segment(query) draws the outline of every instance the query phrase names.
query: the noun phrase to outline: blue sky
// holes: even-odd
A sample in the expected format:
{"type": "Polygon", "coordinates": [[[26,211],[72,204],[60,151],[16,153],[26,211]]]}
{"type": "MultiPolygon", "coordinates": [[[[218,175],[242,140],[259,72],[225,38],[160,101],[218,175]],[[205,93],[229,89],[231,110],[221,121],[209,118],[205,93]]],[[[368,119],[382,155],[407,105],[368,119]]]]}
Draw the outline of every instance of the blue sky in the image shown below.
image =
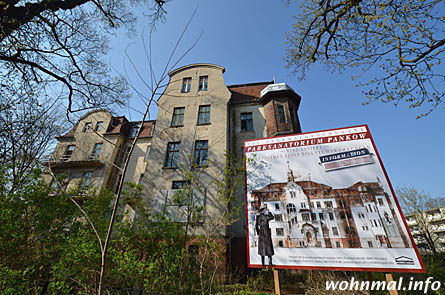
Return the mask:
{"type": "MultiPolygon", "coordinates": [[[[289,84],[302,98],[299,114],[303,132],[336,128],[364,124],[368,124],[383,162],[393,186],[410,185],[429,193],[434,197],[445,196],[442,183],[445,179],[445,158],[443,154],[445,143],[445,111],[443,106],[424,119],[415,119],[418,112],[400,104],[397,108],[390,104],[376,103],[366,106],[361,106],[365,99],[361,91],[350,78],[353,72],[337,73],[333,74],[326,70],[323,65],[316,65],[308,72],[305,80],[299,81],[285,66],[286,32],[291,28],[298,6],[286,7],[285,1],[267,0],[223,1],[173,0],[166,6],[167,18],[165,23],[160,23],[157,30],[152,36],[152,54],[154,69],[159,75],[184,27],[195,9],[196,13],[175,56],[178,58],[203,33],[197,44],[177,66],[204,62],[221,65],[227,68],[224,77],[227,85],[244,83],[275,80],[289,84]]],[[[144,17],[140,15],[136,37],[131,39],[122,33],[112,40],[113,50],[109,58],[116,70],[125,73],[125,68],[131,82],[140,92],[148,93],[148,89],[140,81],[125,56],[126,51],[142,75],[149,77],[146,59],[141,38],[143,32],[148,40],[148,32],[144,17]]],[[[134,95],[130,104],[132,108],[142,110],[141,100],[134,95]]],[[[124,114],[133,120],[141,119],[136,111],[129,111],[124,114]]],[[[157,110],[153,110],[151,118],[155,118],[157,110]]]]}

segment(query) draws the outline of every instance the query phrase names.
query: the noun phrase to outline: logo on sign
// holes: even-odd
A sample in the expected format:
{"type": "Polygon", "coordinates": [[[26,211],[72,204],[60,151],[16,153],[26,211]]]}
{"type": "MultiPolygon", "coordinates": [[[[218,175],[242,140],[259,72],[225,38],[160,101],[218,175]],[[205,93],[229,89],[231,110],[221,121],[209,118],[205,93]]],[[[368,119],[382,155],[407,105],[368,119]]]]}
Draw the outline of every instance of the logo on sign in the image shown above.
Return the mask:
{"type": "Polygon", "coordinates": [[[414,260],[411,258],[405,256],[402,256],[395,258],[395,262],[400,265],[414,265],[414,260]]]}
{"type": "Polygon", "coordinates": [[[326,171],[328,171],[350,167],[374,163],[372,156],[368,149],[363,148],[361,149],[328,155],[323,156],[319,157],[320,163],[326,171]]]}

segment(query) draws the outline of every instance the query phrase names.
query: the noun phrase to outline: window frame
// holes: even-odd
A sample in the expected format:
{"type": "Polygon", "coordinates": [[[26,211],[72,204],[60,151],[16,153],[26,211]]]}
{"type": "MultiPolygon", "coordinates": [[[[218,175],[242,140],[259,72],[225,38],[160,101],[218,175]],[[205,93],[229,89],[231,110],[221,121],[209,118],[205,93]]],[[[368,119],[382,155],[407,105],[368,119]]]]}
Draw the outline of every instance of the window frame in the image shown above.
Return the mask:
{"type": "Polygon", "coordinates": [[[279,120],[280,121],[278,122],[283,124],[287,122],[286,117],[285,110],[285,106],[281,104],[278,104],[277,107],[277,112],[279,120]],[[282,111],[281,113],[280,109],[281,107],[282,111]]]}
{"type": "Polygon", "coordinates": [[[98,121],[97,120],[96,125],[94,129],[95,132],[100,132],[102,130],[104,121],[98,121]]]}
{"type": "Polygon", "coordinates": [[[211,123],[210,119],[211,109],[211,105],[200,105],[198,109],[198,112],[197,125],[210,125],[211,123]],[[203,121],[200,120],[201,116],[201,114],[208,114],[208,116],[207,120],[203,121]],[[208,107],[208,111],[200,111],[204,108],[205,108],[208,107]]]}
{"type": "Polygon", "coordinates": [[[151,149],[151,145],[148,145],[146,148],[145,157],[144,155],[144,160],[145,162],[148,161],[149,156],[151,149]]]}
{"type": "Polygon", "coordinates": [[[195,141],[194,152],[194,163],[199,167],[203,167],[208,165],[208,140],[197,140],[195,141]],[[203,146],[199,146],[199,148],[198,149],[198,144],[204,144],[203,146]],[[203,159],[205,158],[205,162],[203,159]],[[203,153],[205,153],[205,157],[204,154],[203,153]]]}
{"type": "Polygon", "coordinates": [[[182,81],[181,93],[190,93],[191,91],[191,84],[192,78],[190,77],[184,77],[182,81]]]}
{"type": "Polygon", "coordinates": [[[176,189],[176,190],[185,188],[187,184],[187,181],[185,180],[175,180],[173,181],[172,182],[172,189],[176,189]],[[175,184],[182,184],[179,186],[175,187],[175,184]]]}
{"type": "Polygon", "coordinates": [[[252,112],[243,112],[241,113],[240,114],[240,128],[242,132],[245,132],[254,131],[253,124],[253,116],[252,112]],[[243,118],[243,116],[249,116],[250,114],[250,118],[243,118]],[[243,122],[245,122],[245,126],[243,126],[243,122]],[[250,126],[249,124],[250,122],[250,126]]]}
{"type": "Polygon", "coordinates": [[[198,91],[207,91],[208,89],[208,75],[203,75],[205,76],[200,76],[199,79],[198,91]]]}
{"type": "Polygon", "coordinates": [[[185,107],[176,107],[173,109],[173,113],[171,121],[170,127],[183,127],[184,125],[184,119],[185,111],[185,107]],[[179,111],[182,110],[182,113],[176,113],[176,111],[179,111]],[[179,118],[181,119],[179,123],[178,117],[179,118]]]}
{"type": "Polygon", "coordinates": [[[103,143],[96,143],[93,148],[92,152],[90,156],[90,158],[97,159],[99,155],[102,150],[103,146],[103,143]],[[97,152],[97,147],[99,147],[100,145],[100,147],[97,152]]]}
{"type": "Polygon", "coordinates": [[[62,161],[68,161],[71,157],[75,149],[75,145],[68,145],[66,148],[64,153],[61,158],[62,161]],[[71,146],[72,148],[70,151],[71,146]]]}
{"type": "Polygon", "coordinates": [[[180,148],[180,141],[176,141],[172,142],[168,142],[167,145],[167,150],[164,163],[164,168],[177,168],[178,166],[177,160],[178,160],[180,148]]]}
{"type": "Polygon", "coordinates": [[[141,126],[141,123],[137,123],[137,124],[132,125],[129,133],[129,137],[132,138],[137,137],[139,134],[139,132],[138,132],[141,126]]]}
{"type": "Polygon", "coordinates": [[[93,174],[93,171],[89,170],[90,171],[85,171],[82,173],[82,177],[80,185],[81,187],[85,187],[89,186],[89,185],[91,182],[93,174]],[[86,177],[88,175],[90,176],[87,178],[86,177]],[[86,178],[87,180],[86,182],[86,178]]]}
{"type": "Polygon", "coordinates": [[[90,132],[92,129],[92,122],[85,122],[84,127],[82,131],[82,132],[87,133],[85,132],[90,132]]]}

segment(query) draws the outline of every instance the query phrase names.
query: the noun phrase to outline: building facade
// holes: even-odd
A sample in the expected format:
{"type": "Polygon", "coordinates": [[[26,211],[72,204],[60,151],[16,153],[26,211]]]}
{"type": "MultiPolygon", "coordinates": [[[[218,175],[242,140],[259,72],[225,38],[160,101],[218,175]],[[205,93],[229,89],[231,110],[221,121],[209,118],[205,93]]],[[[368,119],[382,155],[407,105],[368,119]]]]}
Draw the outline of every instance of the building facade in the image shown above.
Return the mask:
{"type": "MultiPolygon", "coordinates": [[[[157,101],[158,111],[156,121],[145,122],[136,144],[136,148],[131,155],[130,166],[125,176],[125,180],[144,184],[144,199],[155,212],[172,212],[169,207],[170,199],[176,191],[185,185],[184,169],[193,164],[203,169],[199,179],[205,189],[202,193],[196,194],[197,202],[203,206],[206,215],[211,216],[221,211],[217,198],[217,187],[214,180],[222,177],[226,163],[225,155],[227,151],[242,160],[244,140],[260,138],[301,132],[298,113],[301,97],[284,83],[277,83],[273,81],[227,86],[223,79],[224,67],[212,64],[193,64],[176,69],[169,73],[170,80],[163,93],[157,101]]],[[[66,134],[57,138],[59,142],[48,165],[57,173],[65,172],[69,180],[67,185],[76,185],[81,182],[98,187],[106,187],[115,190],[121,176],[120,169],[127,155],[127,148],[134,138],[139,122],[130,122],[124,117],[115,117],[106,111],[93,111],[82,117],[74,128],[66,134]]],[[[231,260],[241,269],[246,262],[246,221],[243,215],[230,230],[222,234],[231,240],[228,252],[231,260]]],[[[237,203],[244,204],[244,191],[240,191],[237,203]]],[[[183,216],[174,216],[181,222],[183,216]]]]}
{"type": "MultiPolygon", "coordinates": [[[[374,248],[408,248],[410,244],[407,238],[403,233],[388,195],[384,191],[381,185],[377,182],[366,183],[358,182],[348,188],[335,188],[309,180],[304,180],[294,177],[294,171],[288,170],[287,182],[279,183],[272,183],[260,189],[252,191],[253,201],[248,209],[252,212],[257,212],[261,205],[265,204],[275,218],[270,223],[274,248],[374,248]]],[[[251,247],[255,247],[258,240],[255,230],[255,220],[251,219],[249,223],[251,247]]],[[[256,214],[249,214],[253,219],[256,214]]]]}
{"type": "Polygon", "coordinates": [[[135,182],[141,182],[145,170],[155,125],[155,121],[146,121],[137,140],[133,153],[129,155],[129,147],[134,139],[140,126],[141,122],[130,122],[123,116],[113,116],[110,112],[103,110],[94,110],[81,117],[73,128],[64,135],[57,137],[58,142],[47,164],[56,176],[63,174],[66,178],[65,185],[69,188],[81,185],[98,188],[104,187],[117,192],[119,180],[122,176],[121,168],[127,157],[130,156],[129,165],[124,181],[135,182]]]}
{"type": "Polygon", "coordinates": [[[409,214],[405,215],[406,220],[412,234],[415,242],[420,251],[428,253],[432,253],[432,246],[434,246],[437,252],[445,252],[445,207],[438,207],[433,209],[427,210],[421,213],[409,214]]]}

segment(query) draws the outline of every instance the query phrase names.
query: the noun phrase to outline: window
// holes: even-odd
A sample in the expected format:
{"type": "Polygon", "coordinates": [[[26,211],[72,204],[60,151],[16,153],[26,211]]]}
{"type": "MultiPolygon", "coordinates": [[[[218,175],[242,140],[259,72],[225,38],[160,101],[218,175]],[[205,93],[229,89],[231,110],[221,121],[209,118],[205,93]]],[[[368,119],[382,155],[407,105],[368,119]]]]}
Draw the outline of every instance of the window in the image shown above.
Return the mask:
{"type": "Polygon", "coordinates": [[[183,93],[187,93],[191,91],[191,78],[184,78],[183,80],[181,92],[183,93]]]}
{"type": "Polygon", "coordinates": [[[147,146],[146,151],[145,157],[144,160],[145,161],[149,160],[148,159],[151,148],[151,146],[147,146]]]}
{"type": "Polygon", "coordinates": [[[319,213],[319,220],[324,220],[324,216],[323,213],[319,213]]]}
{"type": "Polygon", "coordinates": [[[141,173],[139,179],[138,184],[143,184],[144,173],[141,173]]]}
{"type": "Polygon", "coordinates": [[[92,123],[90,122],[86,122],[82,131],[83,132],[88,132],[90,131],[92,127],[92,123]]]}
{"type": "Polygon", "coordinates": [[[124,153],[123,152],[122,159],[122,163],[125,163],[130,153],[131,147],[132,146],[127,146],[124,153]]]}
{"type": "Polygon", "coordinates": [[[368,244],[369,248],[373,248],[373,245],[372,241],[368,241],[368,244]]]}
{"type": "Polygon", "coordinates": [[[338,240],[336,243],[336,247],[339,248],[341,248],[341,244],[338,240]]]}
{"type": "Polygon", "coordinates": [[[180,181],[173,181],[172,185],[172,189],[181,189],[185,187],[186,185],[186,181],[182,180],[180,181]]]}
{"type": "Polygon", "coordinates": [[[97,132],[101,131],[103,126],[103,121],[98,121],[96,124],[96,126],[94,130],[97,132]]]}
{"type": "Polygon", "coordinates": [[[378,201],[379,205],[383,206],[384,205],[383,200],[384,199],[379,198],[378,201]]]}
{"type": "Polygon", "coordinates": [[[316,202],[317,208],[321,208],[321,203],[318,201],[316,202]]]}
{"type": "Polygon", "coordinates": [[[184,117],[185,107],[176,107],[178,108],[174,108],[173,115],[172,119],[171,124],[172,127],[176,127],[183,126],[183,121],[184,117]]]}
{"type": "Polygon", "coordinates": [[[156,122],[152,122],[151,130],[150,135],[152,137],[154,133],[156,124],[154,123],[156,122]]]}
{"type": "Polygon", "coordinates": [[[275,210],[280,210],[280,207],[278,203],[273,204],[275,205],[275,210]]]}
{"type": "Polygon", "coordinates": [[[253,124],[252,113],[250,112],[248,113],[242,113],[240,114],[241,126],[241,131],[253,131],[253,124]]]}
{"type": "Polygon", "coordinates": [[[284,235],[284,231],[283,228],[276,228],[276,235],[279,236],[283,236],[284,235]]]}
{"type": "Polygon", "coordinates": [[[132,126],[130,132],[129,137],[136,137],[138,135],[139,129],[141,125],[142,124],[136,124],[132,126]]]}
{"type": "Polygon", "coordinates": [[[94,146],[91,156],[91,158],[95,159],[98,158],[99,155],[103,146],[103,144],[101,143],[96,143],[94,146]]]}
{"type": "Polygon", "coordinates": [[[285,123],[286,121],[285,113],[284,108],[284,106],[282,105],[278,105],[278,110],[279,122],[281,123],[285,123]]]}
{"type": "Polygon", "coordinates": [[[180,142],[169,142],[167,148],[167,153],[165,163],[165,167],[177,167],[177,162],[179,154],[180,142]]]}
{"type": "Polygon", "coordinates": [[[338,235],[339,233],[338,232],[338,228],[336,227],[332,227],[333,236],[334,235],[338,235]]]}
{"type": "Polygon", "coordinates": [[[211,109],[210,105],[206,105],[208,106],[199,106],[198,121],[198,125],[209,124],[210,124],[210,109],[211,109]]]}
{"type": "Polygon", "coordinates": [[[332,208],[333,206],[332,205],[332,201],[326,201],[325,203],[327,208],[332,208]]]}
{"type": "Polygon", "coordinates": [[[207,91],[208,87],[208,76],[200,76],[199,79],[199,87],[198,91],[207,91]]]}
{"type": "Polygon", "coordinates": [[[119,192],[121,179],[122,179],[122,174],[119,174],[119,175],[117,179],[115,191],[116,194],[119,192]]]}
{"type": "Polygon", "coordinates": [[[295,109],[291,107],[290,108],[291,121],[294,128],[296,128],[297,124],[296,122],[295,109]]]}
{"type": "Polygon", "coordinates": [[[301,208],[306,208],[306,203],[305,202],[301,202],[301,208]]]}
{"type": "Polygon", "coordinates": [[[84,187],[89,185],[91,181],[92,177],[92,173],[94,172],[91,171],[86,171],[85,173],[84,171],[81,182],[81,186],[85,186],[84,187]]]}
{"type": "Polygon", "coordinates": [[[303,215],[302,213],[302,220],[305,221],[310,221],[310,217],[308,213],[304,213],[303,215]]]}
{"type": "Polygon", "coordinates": [[[274,217],[275,217],[275,221],[283,221],[282,214],[275,214],[274,217]]]}
{"type": "Polygon", "coordinates": [[[287,212],[290,216],[291,213],[296,213],[296,206],[293,204],[291,203],[286,205],[287,212]]]}
{"type": "Polygon", "coordinates": [[[76,145],[68,145],[63,156],[62,157],[62,161],[68,161],[68,160],[71,156],[74,150],[75,146],[76,145]]]}
{"type": "Polygon", "coordinates": [[[196,141],[195,144],[194,160],[196,165],[201,166],[203,166],[207,164],[208,160],[208,142],[207,140],[203,140],[201,141],[196,141]]]}

